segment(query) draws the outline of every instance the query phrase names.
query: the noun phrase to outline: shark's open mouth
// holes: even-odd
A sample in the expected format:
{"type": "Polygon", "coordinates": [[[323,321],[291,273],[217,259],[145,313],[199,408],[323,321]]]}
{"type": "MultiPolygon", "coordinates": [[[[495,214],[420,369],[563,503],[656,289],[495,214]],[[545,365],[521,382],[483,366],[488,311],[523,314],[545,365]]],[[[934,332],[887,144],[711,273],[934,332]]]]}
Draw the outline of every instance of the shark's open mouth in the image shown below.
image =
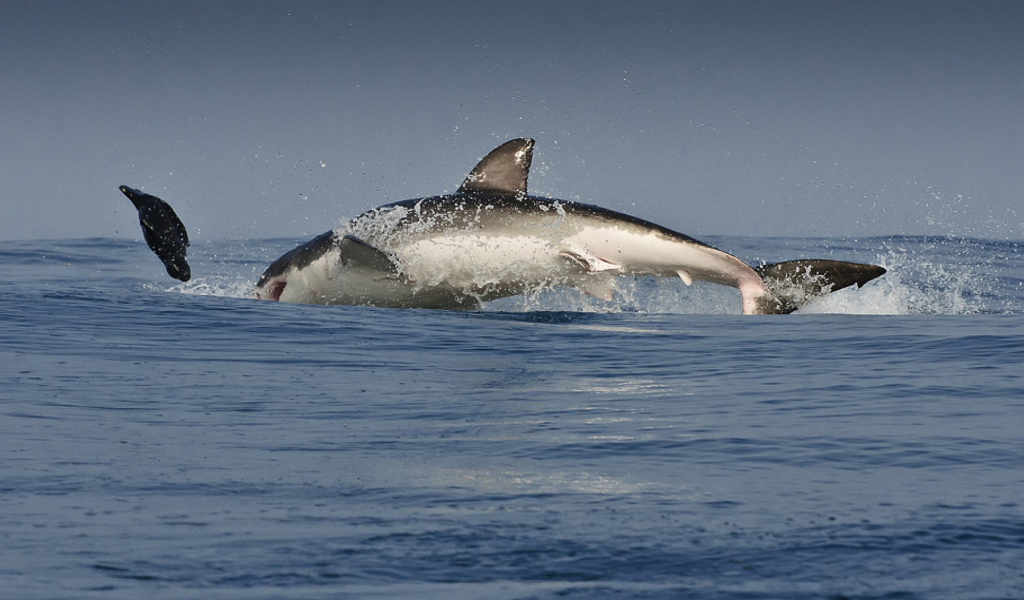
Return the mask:
{"type": "Polygon", "coordinates": [[[262,293],[258,288],[255,294],[257,299],[266,300],[279,301],[287,284],[287,283],[283,278],[273,280],[264,287],[262,293]]]}

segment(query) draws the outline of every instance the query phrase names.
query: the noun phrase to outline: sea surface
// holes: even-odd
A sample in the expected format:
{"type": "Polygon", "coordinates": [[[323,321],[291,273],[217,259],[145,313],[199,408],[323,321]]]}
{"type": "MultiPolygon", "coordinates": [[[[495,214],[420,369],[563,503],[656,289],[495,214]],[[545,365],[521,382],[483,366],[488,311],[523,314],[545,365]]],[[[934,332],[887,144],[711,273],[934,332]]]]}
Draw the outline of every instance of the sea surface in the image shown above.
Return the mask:
{"type": "Polygon", "coordinates": [[[1024,599],[1024,242],[953,238],[893,237],[854,239],[716,237],[704,240],[754,263],[804,257],[875,262],[890,272],[859,290],[845,290],[791,316],[741,316],[738,292],[728,288],[653,279],[623,281],[619,298],[610,304],[567,290],[550,290],[464,312],[291,305],[251,300],[252,284],[270,261],[303,240],[195,241],[190,251],[193,281],[172,281],[143,242],[129,238],[0,242],[0,595],[7,599],[613,598],[814,599],[1024,599]]]}

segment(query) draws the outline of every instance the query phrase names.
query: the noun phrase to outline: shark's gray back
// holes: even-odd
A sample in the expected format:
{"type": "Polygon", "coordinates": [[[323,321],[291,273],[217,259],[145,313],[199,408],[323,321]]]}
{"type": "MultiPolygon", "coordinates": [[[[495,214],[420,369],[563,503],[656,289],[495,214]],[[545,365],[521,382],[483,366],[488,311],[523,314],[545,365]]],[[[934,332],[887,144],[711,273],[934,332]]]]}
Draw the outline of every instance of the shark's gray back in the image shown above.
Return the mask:
{"type": "Polygon", "coordinates": [[[397,209],[403,214],[393,222],[391,233],[431,235],[470,230],[479,230],[492,233],[524,231],[536,232],[538,226],[566,219],[595,222],[604,226],[628,227],[656,232],[679,241],[703,246],[707,245],[689,236],[643,219],[594,205],[560,199],[523,195],[473,194],[458,193],[438,196],[405,200],[385,205],[366,212],[352,221],[353,225],[363,223],[356,229],[364,229],[367,222],[383,218],[397,209]]]}

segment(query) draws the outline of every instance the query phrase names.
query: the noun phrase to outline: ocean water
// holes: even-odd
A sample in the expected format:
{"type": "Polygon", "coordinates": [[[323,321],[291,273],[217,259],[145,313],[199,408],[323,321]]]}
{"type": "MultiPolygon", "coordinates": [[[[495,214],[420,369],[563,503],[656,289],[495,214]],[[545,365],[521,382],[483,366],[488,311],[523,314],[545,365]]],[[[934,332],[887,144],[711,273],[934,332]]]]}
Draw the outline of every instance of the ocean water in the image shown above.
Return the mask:
{"type": "Polygon", "coordinates": [[[609,304],[560,289],[497,302],[476,313],[277,304],[250,299],[251,286],[267,264],[302,240],[196,241],[191,250],[193,282],[175,283],[140,240],[112,239],[0,242],[0,596],[6,599],[489,598],[1024,599],[1024,243],[953,238],[761,239],[720,237],[705,240],[750,261],[814,257],[876,262],[890,273],[860,290],[846,290],[791,316],[741,316],[735,290],[646,279],[624,282],[620,299],[609,304]]]}

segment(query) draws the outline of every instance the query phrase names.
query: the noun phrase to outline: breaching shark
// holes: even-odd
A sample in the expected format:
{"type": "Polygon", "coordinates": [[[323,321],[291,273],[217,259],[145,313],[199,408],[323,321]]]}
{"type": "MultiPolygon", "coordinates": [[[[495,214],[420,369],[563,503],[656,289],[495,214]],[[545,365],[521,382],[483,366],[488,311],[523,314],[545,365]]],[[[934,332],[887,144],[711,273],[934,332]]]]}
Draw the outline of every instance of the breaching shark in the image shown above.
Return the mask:
{"type": "Polygon", "coordinates": [[[737,257],[655,223],[603,208],[573,201],[528,195],[527,182],[535,140],[520,137],[506,142],[483,157],[455,193],[400,201],[364,212],[337,231],[331,230],[284,254],[267,268],[256,285],[256,298],[301,303],[361,305],[402,308],[473,309],[491,300],[556,286],[567,286],[604,300],[612,300],[617,276],[677,277],[688,285],[697,280],[739,288],[743,314],[787,314],[835,290],[855,285],[860,286],[886,272],[881,266],[830,260],[797,260],[751,267],[737,257]]]}

